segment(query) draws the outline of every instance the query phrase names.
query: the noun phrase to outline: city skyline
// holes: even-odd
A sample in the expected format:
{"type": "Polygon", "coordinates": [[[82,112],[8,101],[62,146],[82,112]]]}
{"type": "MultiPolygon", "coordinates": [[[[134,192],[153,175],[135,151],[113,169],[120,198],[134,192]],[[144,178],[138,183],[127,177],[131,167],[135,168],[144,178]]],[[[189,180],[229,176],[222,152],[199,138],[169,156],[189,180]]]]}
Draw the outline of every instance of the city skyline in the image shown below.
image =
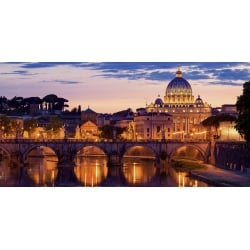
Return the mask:
{"type": "Polygon", "coordinates": [[[1,95],[11,99],[15,96],[21,96],[25,97],[36,96],[43,97],[49,94],[55,94],[60,97],[63,97],[69,100],[69,110],[80,105],[84,109],[89,107],[99,113],[110,113],[129,108],[134,109],[144,107],[155,100],[159,94],[162,99],[164,97],[166,88],[169,82],[175,77],[175,73],[178,68],[182,70],[183,76],[191,85],[195,99],[199,94],[202,99],[213,107],[220,106],[223,104],[234,104],[241,93],[243,84],[250,79],[250,63],[244,62],[180,62],[102,62],[98,63],[88,62],[14,62],[10,63],[0,63],[0,75],[1,95]]]}

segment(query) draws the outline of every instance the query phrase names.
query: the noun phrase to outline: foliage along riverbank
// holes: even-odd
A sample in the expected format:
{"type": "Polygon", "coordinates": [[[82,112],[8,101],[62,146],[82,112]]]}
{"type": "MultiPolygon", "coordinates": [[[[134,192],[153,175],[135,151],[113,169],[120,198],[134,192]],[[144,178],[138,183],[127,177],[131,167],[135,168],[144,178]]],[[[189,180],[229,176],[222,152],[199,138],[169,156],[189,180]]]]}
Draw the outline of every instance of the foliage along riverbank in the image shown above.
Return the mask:
{"type": "Polygon", "coordinates": [[[176,158],[172,159],[171,164],[173,167],[175,169],[179,171],[186,171],[188,172],[194,170],[200,169],[204,169],[205,167],[206,166],[202,163],[194,160],[184,159],[174,159],[176,158]]]}

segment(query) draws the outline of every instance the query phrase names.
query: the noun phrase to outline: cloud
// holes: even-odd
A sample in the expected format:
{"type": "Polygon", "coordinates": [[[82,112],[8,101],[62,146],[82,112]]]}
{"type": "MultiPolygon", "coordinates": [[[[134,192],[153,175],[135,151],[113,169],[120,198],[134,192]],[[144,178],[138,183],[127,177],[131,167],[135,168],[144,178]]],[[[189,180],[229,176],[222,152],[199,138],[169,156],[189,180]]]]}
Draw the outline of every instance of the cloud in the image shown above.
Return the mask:
{"type": "Polygon", "coordinates": [[[6,72],[0,73],[2,75],[24,75],[24,76],[39,75],[36,73],[29,73],[28,71],[24,70],[15,70],[12,72],[6,72]]]}
{"type": "MultiPolygon", "coordinates": [[[[138,79],[154,81],[171,81],[175,76],[175,71],[180,67],[183,72],[183,77],[188,80],[197,80],[214,79],[216,83],[220,80],[226,84],[227,86],[229,81],[241,80],[245,81],[250,79],[250,63],[244,62],[243,63],[239,62],[89,62],[29,62],[31,63],[26,62],[22,63],[7,63],[10,64],[17,64],[17,68],[14,72],[0,73],[2,74],[29,75],[33,75],[25,69],[33,70],[31,69],[45,68],[49,68],[63,66],[93,70],[93,77],[100,77],[117,79],[140,80],[138,79]]],[[[80,82],[61,80],[56,80],[60,83],[65,84],[76,84],[80,82]]],[[[79,74],[84,73],[80,71],[79,74]]]]}
{"type": "Polygon", "coordinates": [[[82,82],[75,81],[65,80],[43,80],[39,82],[44,83],[51,83],[49,84],[53,83],[66,84],[72,85],[73,84],[81,84],[82,82]]]}
{"type": "Polygon", "coordinates": [[[82,63],[74,62],[36,62],[34,63],[25,63],[21,65],[21,68],[29,69],[40,68],[57,67],[60,66],[76,66],[82,63]]]}
{"type": "Polygon", "coordinates": [[[69,85],[74,84],[78,84],[81,82],[74,81],[60,80],[57,80],[53,81],[61,84],[71,84],[69,85]]]}
{"type": "Polygon", "coordinates": [[[245,79],[250,79],[250,70],[248,69],[226,69],[222,70],[218,70],[215,74],[216,77],[222,79],[232,79],[230,80],[236,79],[240,79],[238,80],[245,79]]]}
{"type": "Polygon", "coordinates": [[[226,86],[224,85],[229,86],[242,86],[242,83],[238,83],[234,81],[212,81],[214,82],[209,82],[206,84],[213,85],[222,85],[226,86]]]}

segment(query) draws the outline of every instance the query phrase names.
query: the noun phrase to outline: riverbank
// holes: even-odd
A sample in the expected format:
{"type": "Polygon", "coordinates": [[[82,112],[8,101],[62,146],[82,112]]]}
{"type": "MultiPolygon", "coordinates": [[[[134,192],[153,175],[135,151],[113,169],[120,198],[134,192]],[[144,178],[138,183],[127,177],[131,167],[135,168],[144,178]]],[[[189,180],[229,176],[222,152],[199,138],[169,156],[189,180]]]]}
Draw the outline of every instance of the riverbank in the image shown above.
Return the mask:
{"type": "Polygon", "coordinates": [[[189,176],[205,182],[211,185],[221,187],[250,187],[250,175],[245,174],[232,171],[215,167],[215,166],[208,164],[203,164],[204,167],[200,169],[197,169],[189,171],[189,176]]]}
{"type": "Polygon", "coordinates": [[[188,172],[199,169],[202,169],[207,168],[201,162],[188,159],[173,159],[171,162],[172,167],[178,171],[183,171],[188,172]]]}

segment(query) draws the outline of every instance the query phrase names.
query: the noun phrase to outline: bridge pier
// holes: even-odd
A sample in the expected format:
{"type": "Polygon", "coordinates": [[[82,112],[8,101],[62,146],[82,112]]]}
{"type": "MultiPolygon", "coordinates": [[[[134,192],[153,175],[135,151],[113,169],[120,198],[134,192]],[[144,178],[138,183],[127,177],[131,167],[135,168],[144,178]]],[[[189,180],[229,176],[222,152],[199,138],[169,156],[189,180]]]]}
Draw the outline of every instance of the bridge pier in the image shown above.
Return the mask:
{"type": "Polygon", "coordinates": [[[101,184],[101,186],[126,186],[127,182],[122,169],[123,164],[122,160],[122,157],[116,150],[112,150],[107,156],[107,161],[108,173],[106,178],[105,179],[101,184]]]}
{"type": "Polygon", "coordinates": [[[75,154],[74,152],[66,151],[68,150],[65,150],[57,152],[58,162],[58,163],[57,167],[58,171],[55,181],[55,185],[58,186],[76,186],[80,185],[80,182],[78,181],[76,176],[74,172],[75,162],[74,160],[75,154]]]}
{"type": "Polygon", "coordinates": [[[118,186],[125,186],[127,185],[127,181],[122,170],[122,165],[120,166],[109,166],[108,169],[108,173],[106,178],[102,181],[101,186],[113,186],[111,187],[118,186]]]}
{"type": "Polygon", "coordinates": [[[74,172],[74,168],[75,164],[73,162],[67,161],[63,162],[59,162],[57,168],[58,168],[58,172],[55,181],[55,186],[75,186],[80,185],[79,181],[78,181],[76,176],[74,172]]]}
{"type": "Polygon", "coordinates": [[[31,187],[35,185],[33,181],[32,181],[28,175],[28,164],[26,163],[21,163],[19,167],[19,176],[18,185],[24,187],[31,187]]]}
{"type": "Polygon", "coordinates": [[[117,168],[117,166],[121,167],[122,165],[122,157],[116,152],[111,152],[107,157],[108,163],[108,167],[112,167],[116,166],[117,168]]]}

